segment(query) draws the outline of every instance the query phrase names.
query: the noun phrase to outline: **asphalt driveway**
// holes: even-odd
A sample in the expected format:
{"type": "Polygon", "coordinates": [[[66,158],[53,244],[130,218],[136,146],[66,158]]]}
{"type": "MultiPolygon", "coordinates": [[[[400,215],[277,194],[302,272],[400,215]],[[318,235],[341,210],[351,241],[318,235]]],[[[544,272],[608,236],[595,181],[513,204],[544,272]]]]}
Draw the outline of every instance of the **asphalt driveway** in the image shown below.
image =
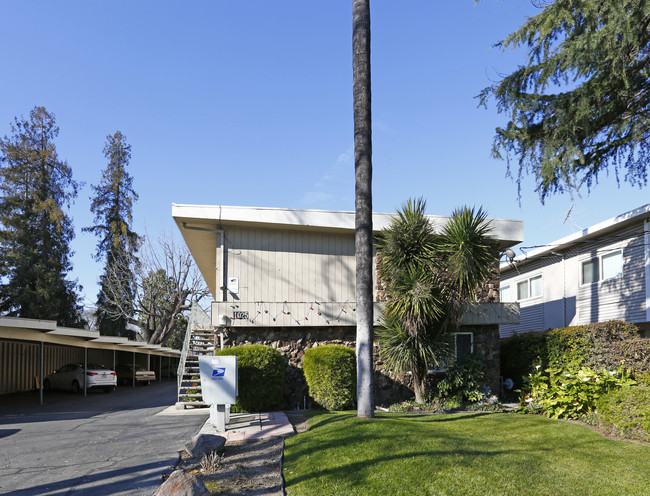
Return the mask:
{"type": "Polygon", "coordinates": [[[0,396],[0,495],[26,496],[31,495],[66,496],[89,495],[151,495],[162,482],[162,476],[177,460],[178,452],[206,420],[207,414],[160,415],[162,411],[174,404],[176,397],[176,381],[170,381],[143,387],[118,387],[117,391],[108,394],[90,391],[87,397],[60,392],[48,392],[45,397],[45,405],[40,406],[37,393],[0,396]]]}

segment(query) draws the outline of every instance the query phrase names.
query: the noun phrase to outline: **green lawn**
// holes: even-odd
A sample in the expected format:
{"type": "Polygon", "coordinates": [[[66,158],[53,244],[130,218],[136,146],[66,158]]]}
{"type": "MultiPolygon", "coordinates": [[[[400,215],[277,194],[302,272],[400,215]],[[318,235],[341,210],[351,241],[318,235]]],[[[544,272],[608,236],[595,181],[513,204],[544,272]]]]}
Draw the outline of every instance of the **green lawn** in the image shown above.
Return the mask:
{"type": "Polygon", "coordinates": [[[310,420],[310,430],[286,440],[284,466],[287,494],[291,496],[302,495],[479,495],[592,496],[650,495],[650,446],[607,439],[585,426],[529,415],[476,413],[451,415],[428,415],[380,414],[374,419],[357,419],[355,413],[315,414],[310,420]]]}

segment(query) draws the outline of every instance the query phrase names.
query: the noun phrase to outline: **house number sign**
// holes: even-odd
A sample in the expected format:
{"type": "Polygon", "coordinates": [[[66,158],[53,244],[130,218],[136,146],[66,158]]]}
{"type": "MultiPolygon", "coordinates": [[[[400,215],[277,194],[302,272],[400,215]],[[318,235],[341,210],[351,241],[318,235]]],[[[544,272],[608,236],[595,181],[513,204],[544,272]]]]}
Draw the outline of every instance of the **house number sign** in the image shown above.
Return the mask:
{"type": "Polygon", "coordinates": [[[233,319],[236,319],[245,320],[249,319],[249,312],[247,311],[234,311],[233,314],[233,319]]]}

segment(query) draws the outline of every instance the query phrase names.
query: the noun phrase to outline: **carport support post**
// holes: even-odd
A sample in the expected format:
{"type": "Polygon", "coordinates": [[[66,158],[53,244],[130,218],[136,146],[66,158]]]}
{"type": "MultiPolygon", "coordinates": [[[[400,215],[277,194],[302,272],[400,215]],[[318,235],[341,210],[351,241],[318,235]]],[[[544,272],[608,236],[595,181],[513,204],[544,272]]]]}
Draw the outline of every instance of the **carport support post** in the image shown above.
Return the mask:
{"type": "Polygon", "coordinates": [[[84,385],[84,396],[87,396],[87,367],[87,348],[84,348],[84,381],[83,379],[84,385]]]}
{"type": "Polygon", "coordinates": [[[43,397],[44,363],[44,343],[42,340],[40,344],[39,375],[39,387],[40,405],[43,405],[43,397]]]}
{"type": "Polygon", "coordinates": [[[134,350],[133,355],[132,374],[132,387],[135,387],[135,365],[136,361],[135,352],[134,350]]]}

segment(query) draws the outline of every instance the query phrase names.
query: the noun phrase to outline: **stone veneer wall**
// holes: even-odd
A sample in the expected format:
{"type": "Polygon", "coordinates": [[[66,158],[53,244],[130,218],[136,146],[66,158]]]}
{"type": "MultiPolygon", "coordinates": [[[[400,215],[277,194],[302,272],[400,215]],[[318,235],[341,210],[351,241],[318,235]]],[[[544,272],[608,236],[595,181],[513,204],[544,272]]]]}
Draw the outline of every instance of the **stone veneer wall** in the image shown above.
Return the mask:
{"type": "MultiPolygon", "coordinates": [[[[309,395],[302,368],[302,360],[306,349],[323,344],[337,344],[355,348],[356,328],[346,327],[291,327],[289,328],[241,328],[229,330],[225,335],[224,347],[248,344],[263,344],[278,349],[287,359],[285,394],[285,407],[290,409],[310,407],[313,402],[309,395]]],[[[485,377],[483,382],[491,388],[493,394],[499,394],[500,388],[500,346],[498,326],[468,326],[461,330],[474,332],[474,352],[484,357],[485,369],[485,377]]],[[[413,395],[410,375],[395,376],[384,370],[383,365],[378,353],[378,344],[374,344],[374,392],[376,405],[388,405],[411,398],[413,395]]]]}

